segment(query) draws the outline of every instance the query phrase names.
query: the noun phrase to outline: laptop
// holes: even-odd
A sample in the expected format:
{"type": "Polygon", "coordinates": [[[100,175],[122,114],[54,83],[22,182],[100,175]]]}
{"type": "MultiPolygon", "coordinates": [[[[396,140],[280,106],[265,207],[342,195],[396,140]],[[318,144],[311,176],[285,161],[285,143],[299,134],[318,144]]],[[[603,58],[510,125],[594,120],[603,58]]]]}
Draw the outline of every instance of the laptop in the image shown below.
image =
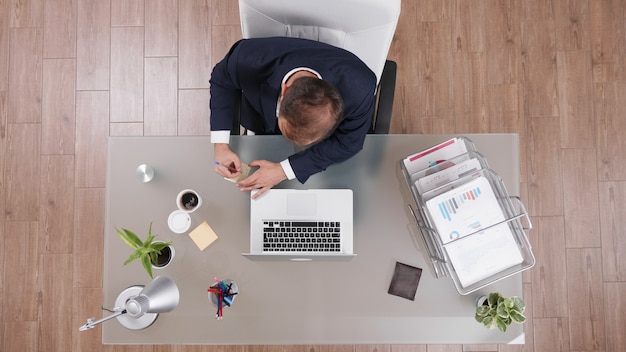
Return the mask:
{"type": "Polygon", "coordinates": [[[284,189],[272,189],[256,199],[251,198],[250,217],[250,252],[241,254],[250,259],[276,261],[285,260],[296,261],[327,260],[334,261],[349,260],[356,256],[353,252],[353,194],[351,189],[312,189],[306,190],[284,189]]]}

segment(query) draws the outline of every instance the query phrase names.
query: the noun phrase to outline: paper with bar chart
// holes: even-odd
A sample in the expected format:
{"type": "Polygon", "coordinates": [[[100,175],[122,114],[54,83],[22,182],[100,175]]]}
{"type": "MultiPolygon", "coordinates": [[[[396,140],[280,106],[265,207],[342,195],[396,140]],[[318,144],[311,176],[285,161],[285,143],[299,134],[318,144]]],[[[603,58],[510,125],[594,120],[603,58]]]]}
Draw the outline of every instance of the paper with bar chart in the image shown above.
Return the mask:
{"type": "Polygon", "coordinates": [[[437,196],[426,202],[426,207],[428,211],[461,284],[465,287],[522,262],[523,258],[510,228],[506,223],[481,231],[489,226],[500,223],[506,220],[492,187],[486,177],[479,176],[460,186],[437,196]]]}

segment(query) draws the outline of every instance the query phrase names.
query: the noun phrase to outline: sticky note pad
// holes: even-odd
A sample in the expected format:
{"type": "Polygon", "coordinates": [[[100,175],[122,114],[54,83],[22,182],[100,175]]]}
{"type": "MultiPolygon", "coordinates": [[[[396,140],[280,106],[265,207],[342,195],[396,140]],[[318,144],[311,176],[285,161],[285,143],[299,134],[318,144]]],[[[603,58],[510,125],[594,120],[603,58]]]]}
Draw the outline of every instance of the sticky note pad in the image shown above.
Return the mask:
{"type": "Polygon", "coordinates": [[[240,174],[236,176],[231,178],[227,178],[225,177],[224,179],[231,182],[236,183],[248,177],[249,174],[251,169],[249,165],[244,163],[241,166],[240,174]]]}
{"type": "Polygon", "coordinates": [[[201,251],[205,249],[218,238],[217,234],[214,231],[208,224],[206,221],[205,221],[189,233],[189,235],[194,242],[201,251]]]}

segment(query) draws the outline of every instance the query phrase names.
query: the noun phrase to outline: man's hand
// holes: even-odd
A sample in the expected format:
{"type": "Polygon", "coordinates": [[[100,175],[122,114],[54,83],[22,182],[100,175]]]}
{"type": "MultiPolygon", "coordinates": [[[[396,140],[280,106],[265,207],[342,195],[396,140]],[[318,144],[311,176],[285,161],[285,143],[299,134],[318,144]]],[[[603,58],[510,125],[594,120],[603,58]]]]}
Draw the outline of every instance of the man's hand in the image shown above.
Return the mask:
{"type": "Polygon", "coordinates": [[[215,164],[214,168],[217,173],[225,177],[230,178],[239,175],[241,168],[241,162],[238,156],[233,152],[229,148],[228,144],[222,143],[215,143],[214,146],[214,154],[215,164]]]}
{"type": "Polygon", "coordinates": [[[260,196],[271,188],[287,178],[280,164],[264,160],[255,160],[248,165],[252,167],[259,167],[259,169],[243,180],[242,180],[236,184],[243,191],[249,191],[257,189],[260,190],[251,197],[254,199],[260,196]]]}

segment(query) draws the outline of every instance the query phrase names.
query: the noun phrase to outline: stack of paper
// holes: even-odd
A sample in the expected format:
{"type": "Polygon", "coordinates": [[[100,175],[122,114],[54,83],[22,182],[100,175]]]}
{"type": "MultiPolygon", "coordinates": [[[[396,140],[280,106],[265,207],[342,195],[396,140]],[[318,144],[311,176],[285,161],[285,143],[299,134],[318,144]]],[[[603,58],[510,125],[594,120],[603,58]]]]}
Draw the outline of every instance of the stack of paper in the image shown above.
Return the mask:
{"type": "Polygon", "coordinates": [[[417,197],[424,208],[430,221],[430,226],[434,228],[449,262],[455,271],[461,286],[467,287],[523,262],[522,253],[495,192],[491,181],[484,174],[482,157],[473,149],[473,145],[462,138],[453,138],[431,148],[409,156],[403,160],[404,166],[417,197]]]}

